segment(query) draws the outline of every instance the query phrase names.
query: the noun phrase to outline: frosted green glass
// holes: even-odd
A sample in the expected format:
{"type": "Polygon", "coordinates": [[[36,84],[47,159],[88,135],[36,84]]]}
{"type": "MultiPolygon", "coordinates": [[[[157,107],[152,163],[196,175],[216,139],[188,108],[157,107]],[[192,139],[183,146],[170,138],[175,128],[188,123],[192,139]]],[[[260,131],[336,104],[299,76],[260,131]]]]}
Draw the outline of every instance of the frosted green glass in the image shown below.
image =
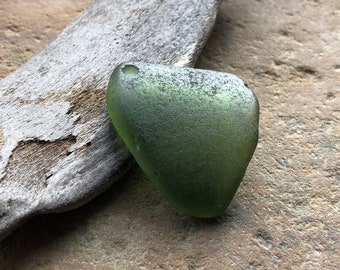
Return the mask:
{"type": "Polygon", "coordinates": [[[187,215],[206,218],[218,216],[224,212],[231,201],[245,173],[247,167],[256,147],[258,139],[259,105],[256,97],[240,78],[231,74],[190,68],[172,67],[135,62],[120,64],[111,75],[107,93],[107,103],[110,116],[117,131],[146,175],[163,196],[177,209],[187,215]]]}

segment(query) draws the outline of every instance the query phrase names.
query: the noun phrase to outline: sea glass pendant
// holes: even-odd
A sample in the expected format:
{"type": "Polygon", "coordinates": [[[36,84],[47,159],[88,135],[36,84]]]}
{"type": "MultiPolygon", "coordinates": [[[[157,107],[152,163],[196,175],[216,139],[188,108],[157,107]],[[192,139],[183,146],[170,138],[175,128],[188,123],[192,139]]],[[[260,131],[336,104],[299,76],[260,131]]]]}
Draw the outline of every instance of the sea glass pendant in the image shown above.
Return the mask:
{"type": "Polygon", "coordinates": [[[128,62],[118,66],[111,75],[107,93],[107,103],[109,114],[118,133],[129,149],[141,168],[153,184],[170,203],[174,207],[183,213],[192,216],[206,218],[218,216],[224,212],[231,201],[243,177],[256,147],[258,140],[259,106],[255,95],[240,78],[231,74],[220,72],[189,68],[173,67],[135,62],[128,62]]]}

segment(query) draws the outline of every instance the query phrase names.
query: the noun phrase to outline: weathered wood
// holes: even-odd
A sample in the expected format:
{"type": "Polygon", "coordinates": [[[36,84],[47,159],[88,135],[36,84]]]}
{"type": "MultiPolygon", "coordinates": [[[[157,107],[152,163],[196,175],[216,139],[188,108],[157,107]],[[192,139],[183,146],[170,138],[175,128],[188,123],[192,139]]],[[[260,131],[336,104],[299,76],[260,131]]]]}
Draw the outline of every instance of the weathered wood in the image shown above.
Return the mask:
{"type": "Polygon", "coordinates": [[[0,82],[0,239],[29,217],[42,213],[64,211],[78,206],[88,201],[111,185],[127,168],[131,157],[117,136],[108,118],[105,105],[105,91],[110,73],[118,63],[128,60],[134,60],[172,65],[188,66],[193,65],[213,26],[217,12],[218,0],[132,0],[126,1],[96,0],[50,44],[40,53],[16,71],[0,82]]]}

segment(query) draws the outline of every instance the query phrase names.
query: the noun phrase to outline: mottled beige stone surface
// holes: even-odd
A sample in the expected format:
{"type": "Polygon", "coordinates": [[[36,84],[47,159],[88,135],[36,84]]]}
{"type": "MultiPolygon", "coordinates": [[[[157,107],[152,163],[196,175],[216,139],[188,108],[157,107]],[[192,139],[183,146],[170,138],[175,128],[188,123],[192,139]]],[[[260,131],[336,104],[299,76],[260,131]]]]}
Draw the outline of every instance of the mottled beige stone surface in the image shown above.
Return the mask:
{"type": "Polygon", "coordinates": [[[26,0],[0,0],[0,80],[13,71],[39,51],[65,27],[91,0],[26,0]]]}
{"type": "MultiPolygon", "coordinates": [[[[215,29],[198,63],[197,67],[232,72],[243,78],[257,95],[261,106],[260,142],[244,179],[233,201],[225,215],[217,219],[208,221],[191,219],[176,213],[158,195],[137,167],[104,194],[81,208],[67,213],[37,217],[19,229],[0,244],[0,269],[336,269],[340,260],[340,215],[339,204],[340,166],[339,161],[340,135],[340,78],[340,3],[336,0],[314,1],[309,0],[293,1],[228,0],[222,2],[215,29]]],[[[9,1],[0,1],[0,76],[4,76],[35,53],[90,1],[28,1],[21,0],[9,1]],[[35,36],[43,37],[37,42],[35,36]]]]}

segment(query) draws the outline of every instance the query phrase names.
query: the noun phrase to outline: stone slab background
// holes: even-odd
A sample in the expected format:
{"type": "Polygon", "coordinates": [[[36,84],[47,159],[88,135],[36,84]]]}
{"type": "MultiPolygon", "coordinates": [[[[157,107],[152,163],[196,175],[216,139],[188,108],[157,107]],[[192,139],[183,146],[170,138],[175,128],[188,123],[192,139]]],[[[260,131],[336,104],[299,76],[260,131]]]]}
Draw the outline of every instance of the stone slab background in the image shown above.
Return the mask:
{"type": "MultiPolygon", "coordinates": [[[[0,244],[0,269],[338,269],[340,258],[340,212],[339,208],[340,162],[340,96],[340,2],[336,0],[276,0],[241,0],[237,1],[223,0],[215,28],[197,64],[199,68],[218,70],[234,73],[243,78],[258,97],[261,107],[259,144],[242,183],[232,203],[224,215],[212,220],[196,220],[178,214],[158,195],[137,166],[105,193],[83,207],[69,212],[36,217],[17,230],[0,244]]],[[[5,77],[41,49],[88,4],[91,0],[0,0],[0,78],[5,77]]]]}

